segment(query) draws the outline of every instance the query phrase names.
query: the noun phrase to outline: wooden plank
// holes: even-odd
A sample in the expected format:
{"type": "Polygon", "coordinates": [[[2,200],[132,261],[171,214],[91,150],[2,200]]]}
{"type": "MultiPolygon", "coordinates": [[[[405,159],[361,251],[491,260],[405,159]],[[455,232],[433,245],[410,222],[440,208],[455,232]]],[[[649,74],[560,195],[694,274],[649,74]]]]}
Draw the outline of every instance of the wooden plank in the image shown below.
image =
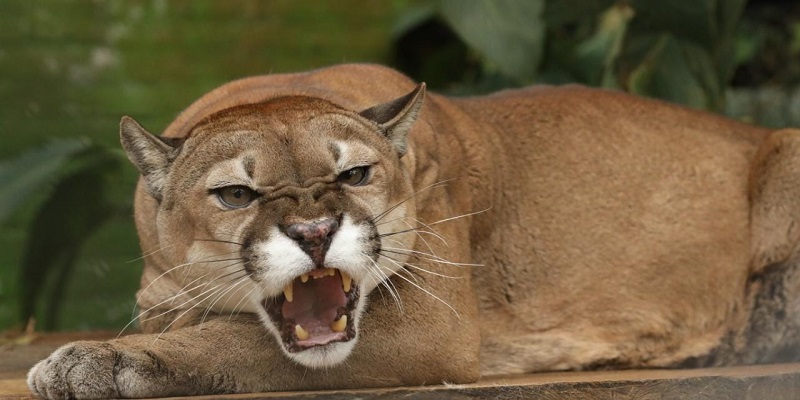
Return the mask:
{"type": "MultiPolygon", "coordinates": [[[[394,399],[420,398],[429,399],[530,399],[715,399],[800,399],[800,363],[782,364],[682,370],[638,370],[544,373],[509,376],[487,377],[474,384],[327,391],[262,393],[233,395],[198,396],[191,399],[270,399],[280,398],[301,399],[344,399],[361,398],[394,399]]],[[[39,336],[20,344],[7,344],[0,347],[0,399],[36,399],[28,390],[25,381],[27,369],[54,349],[69,341],[81,339],[103,339],[116,336],[107,332],[100,333],[62,334],[39,336]]]]}

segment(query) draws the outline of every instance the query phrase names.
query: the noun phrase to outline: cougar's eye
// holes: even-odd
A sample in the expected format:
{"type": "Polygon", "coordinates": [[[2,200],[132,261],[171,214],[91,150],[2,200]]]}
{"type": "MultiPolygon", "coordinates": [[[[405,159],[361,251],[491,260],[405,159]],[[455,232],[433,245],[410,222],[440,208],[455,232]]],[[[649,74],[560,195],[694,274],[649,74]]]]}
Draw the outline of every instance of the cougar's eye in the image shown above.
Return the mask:
{"type": "Polygon", "coordinates": [[[216,189],[215,191],[218,198],[223,204],[231,208],[241,208],[247,206],[257,197],[257,193],[253,190],[245,186],[229,186],[216,189]]]}
{"type": "Polygon", "coordinates": [[[362,166],[350,169],[339,174],[337,178],[337,182],[348,185],[353,186],[360,186],[365,185],[369,174],[369,166],[362,166]]]}

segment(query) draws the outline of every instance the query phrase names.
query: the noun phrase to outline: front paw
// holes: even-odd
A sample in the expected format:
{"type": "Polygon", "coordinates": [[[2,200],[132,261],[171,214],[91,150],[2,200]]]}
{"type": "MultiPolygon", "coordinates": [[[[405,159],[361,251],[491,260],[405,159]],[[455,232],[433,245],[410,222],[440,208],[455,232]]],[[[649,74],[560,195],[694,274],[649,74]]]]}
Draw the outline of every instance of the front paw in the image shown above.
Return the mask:
{"type": "Polygon", "coordinates": [[[46,359],[36,364],[29,372],[27,382],[29,387],[33,393],[48,399],[95,398],[113,398],[121,397],[114,380],[114,369],[117,357],[117,353],[113,346],[107,343],[95,342],[76,342],[61,347],[46,359]]]}
{"type": "Polygon", "coordinates": [[[68,344],[55,351],[51,356],[35,365],[29,372],[27,382],[29,387],[33,393],[48,399],[90,399],[132,397],[144,397],[158,394],[166,389],[160,381],[168,376],[158,359],[148,352],[119,347],[107,342],[89,342],[85,341],[68,344]]]}

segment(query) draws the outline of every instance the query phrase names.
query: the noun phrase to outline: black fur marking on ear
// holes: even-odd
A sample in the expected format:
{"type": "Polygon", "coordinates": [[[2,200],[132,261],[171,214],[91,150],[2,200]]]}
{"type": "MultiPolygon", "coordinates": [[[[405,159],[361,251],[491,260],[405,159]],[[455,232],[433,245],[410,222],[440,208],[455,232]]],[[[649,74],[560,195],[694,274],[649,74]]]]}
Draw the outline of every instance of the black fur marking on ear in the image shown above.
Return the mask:
{"type": "Polygon", "coordinates": [[[125,116],[120,123],[120,137],[121,143],[129,159],[139,171],[145,181],[148,191],[155,199],[160,201],[170,165],[180,151],[184,139],[158,137],[148,132],[132,118],[125,116]]]}
{"type": "Polygon", "coordinates": [[[184,143],[185,139],[186,138],[175,138],[159,136],[155,136],[161,141],[169,146],[177,149],[178,148],[184,143]]]}
{"type": "Polygon", "coordinates": [[[412,100],[418,95],[425,90],[425,84],[422,83],[409,93],[403,96],[388,102],[380,104],[362,111],[359,114],[364,117],[373,121],[381,125],[386,124],[403,112],[405,108],[409,107],[412,100]]]}
{"type": "Polygon", "coordinates": [[[407,145],[406,141],[407,135],[419,115],[425,96],[425,83],[421,83],[413,90],[409,93],[394,100],[374,106],[360,112],[359,115],[368,119],[376,123],[385,135],[391,142],[400,156],[405,154],[407,145]]]}

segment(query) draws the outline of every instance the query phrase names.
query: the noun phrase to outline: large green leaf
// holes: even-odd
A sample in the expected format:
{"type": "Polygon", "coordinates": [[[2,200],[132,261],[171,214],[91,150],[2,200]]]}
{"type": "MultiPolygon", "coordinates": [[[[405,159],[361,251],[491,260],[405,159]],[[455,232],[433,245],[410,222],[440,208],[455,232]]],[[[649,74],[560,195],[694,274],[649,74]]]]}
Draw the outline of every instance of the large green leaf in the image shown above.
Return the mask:
{"type": "MultiPolygon", "coordinates": [[[[669,35],[679,42],[685,55],[683,59],[706,94],[705,108],[720,110],[723,106],[723,97],[722,88],[727,85],[737,65],[737,60],[735,42],[736,30],[745,5],[746,0],[633,0],[631,4],[637,12],[632,28],[637,33],[669,35]]],[[[676,90],[688,89],[690,84],[676,90]]],[[[667,52],[667,56],[677,54],[667,52]]],[[[666,50],[670,51],[669,45],[666,50]]]]}
{"type": "Polygon", "coordinates": [[[100,147],[92,146],[75,155],[66,168],[71,172],[60,179],[31,222],[23,258],[21,276],[22,298],[20,314],[23,321],[35,314],[46,285],[49,289],[43,315],[43,329],[52,329],[56,323],[66,284],[84,243],[98,227],[112,215],[116,209],[109,188],[119,176],[121,160],[117,154],[100,147]]]}
{"type": "Polygon", "coordinates": [[[717,26],[716,31],[715,43],[718,43],[714,56],[717,68],[717,72],[719,79],[718,84],[723,87],[727,84],[732,77],[735,70],[741,61],[737,53],[736,43],[737,29],[745,7],[746,0],[717,0],[716,9],[716,14],[714,20],[717,26]]]}
{"type": "Polygon", "coordinates": [[[633,16],[633,10],[625,5],[615,5],[601,14],[595,34],[578,46],[575,53],[576,68],[582,75],[583,83],[608,87],[617,87],[616,80],[614,73],[615,62],[620,53],[627,29],[628,23],[633,16]]]}
{"type": "Polygon", "coordinates": [[[695,74],[679,41],[670,35],[662,35],[643,61],[630,75],[628,82],[628,89],[634,93],[647,96],[660,98],[669,101],[683,104],[697,108],[703,108],[708,106],[709,100],[701,82],[695,74]]]}
{"type": "Polygon", "coordinates": [[[692,74],[705,93],[706,99],[706,103],[703,107],[710,110],[721,111],[723,108],[724,94],[722,89],[728,79],[722,79],[719,75],[718,69],[708,51],[692,43],[682,42],[680,44],[684,54],[686,63],[692,74]]]}
{"type": "Polygon", "coordinates": [[[733,38],[735,34],[744,10],[747,0],[715,0],[715,13],[717,40],[722,39],[733,38]]]}
{"type": "Polygon", "coordinates": [[[543,14],[545,20],[548,28],[557,27],[565,24],[578,22],[587,18],[592,18],[606,10],[616,3],[620,3],[616,0],[576,0],[562,1],[552,0],[546,2],[545,8],[543,14]]]}
{"type": "Polygon", "coordinates": [[[463,1],[453,0],[441,0],[439,4],[441,13],[444,19],[465,42],[480,53],[494,68],[522,82],[531,81],[535,76],[541,58],[544,41],[545,24],[542,17],[545,0],[512,0],[500,1],[478,0],[463,1]]]}
{"type": "Polygon", "coordinates": [[[717,0],[632,0],[631,5],[635,9],[636,17],[633,22],[632,30],[638,33],[653,34],[667,33],[677,38],[690,41],[698,44],[710,51],[716,46],[715,40],[716,36],[715,31],[716,27],[713,23],[717,0]]]}
{"type": "Polygon", "coordinates": [[[51,184],[61,176],[68,172],[67,164],[71,158],[88,147],[89,141],[81,139],[54,141],[44,146],[26,152],[14,159],[0,163],[0,223],[4,222],[18,207],[31,200],[32,196],[40,193],[49,188],[51,184]]]}

